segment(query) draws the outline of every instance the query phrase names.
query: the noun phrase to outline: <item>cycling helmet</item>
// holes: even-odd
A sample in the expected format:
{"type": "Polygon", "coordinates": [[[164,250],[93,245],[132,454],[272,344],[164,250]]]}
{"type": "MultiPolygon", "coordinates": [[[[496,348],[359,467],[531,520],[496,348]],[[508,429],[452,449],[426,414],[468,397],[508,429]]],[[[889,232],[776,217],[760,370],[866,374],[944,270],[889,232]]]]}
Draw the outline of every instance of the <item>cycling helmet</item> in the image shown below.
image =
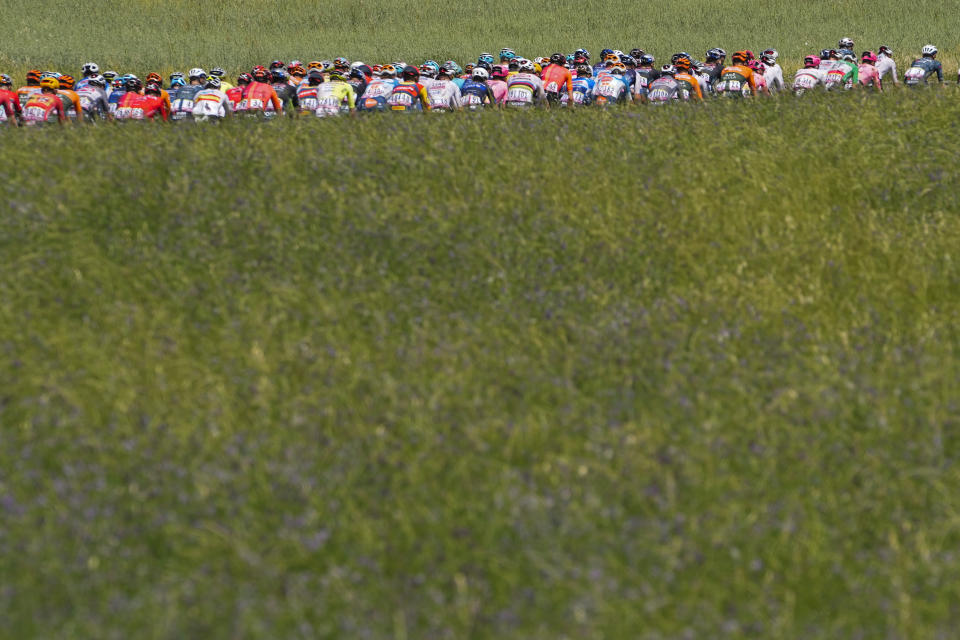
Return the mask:
{"type": "Polygon", "coordinates": [[[106,80],[103,75],[97,75],[90,78],[88,82],[89,85],[102,88],[106,88],[106,80]]]}
{"type": "Polygon", "coordinates": [[[688,71],[692,68],[692,63],[691,59],[687,56],[683,55],[675,56],[671,63],[680,71],[688,71]]]}
{"type": "Polygon", "coordinates": [[[59,89],[60,83],[56,78],[50,77],[45,78],[41,79],[39,84],[42,89],[50,89],[55,90],[59,89]]]}
{"type": "Polygon", "coordinates": [[[302,77],[306,76],[306,71],[302,65],[296,65],[292,67],[288,67],[288,72],[290,76],[303,78],[302,77]]]}
{"type": "Polygon", "coordinates": [[[252,80],[258,82],[267,82],[269,78],[268,73],[263,67],[255,68],[251,74],[252,80]]]}
{"type": "Polygon", "coordinates": [[[668,75],[672,76],[676,74],[677,70],[675,66],[671,64],[663,64],[660,70],[661,74],[668,75]]]}
{"type": "Polygon", "coordinates": [[[514,58],[509,61],[507,66],[508,66],[509,71],[519,71],[520,59],[514,58]]]}
{"type": "Polygon", "coordinates": [[[347,72],[344,70],[336,68],[329,73],[329,80],[347,81],[347,72]]]}
{"type": "Polygon", "coordinates": [[[465,68],[457,73],[461,72],[467,75],[469,75],[477,65],[475,65],[468,63],[465,68]]]}
{"type": "Polygon", "coordinates": [[[821,63],[821,58],[815,55],[809,55],[804,58],[804,64],[805,68],[818,68],[821,63]]]}
{"type": "Polygon", "coordinates": [[[324,81],[323,71],[319,68],[311,69],[307,76],[309,84],[312,86],[316,86],[324,81]]]}
{"type": "MultiPolygon", "coordinates": [[[[492,69],[492,65],[485,63],[479,63],[473,67],[474,68],[469,70],[471,71],[477,68],[481,68],[485,69],[488,73],[490,73],[492,69]]],[[[468,67],[470,66],[469,64],[468,67]]]]}
{"type": "Polygon", "coordinates": [[[592,70],[589,65],[585,64],[577,65],[576,71],[578,76],[583,77],[588,77],[592,75],[592,70]]]}
{"type": "Polygon", "coordinates": [[[143,88],[143,84],[139,78],[132,76],[127,78],[124,84],[126,90],[132,92],[138,92],[143,88]]]}
{"type": "Polygon", "coordinates": [[[7,74],[3,73],[4,74],[0,74],[0,86],[11,85],[13,82],[11,77],[7,74]]]}
{"type": "Polygon", "coordinates": [[[500,52],[500,60],[512,60],[517,57],[515,53],[512,49],[508,48],[503,48],[500,52]]]}
{"type": "Polygon", "coordinates": [[[761,61],[754,59],[756,60],[750,60],[746,65],[753,71],[762,75],[763,71],[763,65],[761,61]]]}
{"type": "Polygon", "coordinates": [[[697,61],[693,61],[692,65],[693,69],[696,73],[700,73],[705,69],[705,65],[703,62],[697,61]]]}
{"type": "Polygon", "coordinates": [[[98,75],[100,70],[98,64],[91,62],[87,62],[82,67],[82,72],[85,77],[98,75]]]}
{"type": "Polygon", "coordinates": [[[748,61],[755,59],[755,55],[752,50],[745,50],[744,52],[746,56],[748,61]]]}
{"type": "Polygon", "coordinates": [[[119,74],[115,71],[109,70],[108,71],[104,71],[102,74],[103,76],[107,81],[111,81],[115,79],[118,75],[119,74]]]}
{"type": "Polygon", "coordinates": [[[492,78],[504,78],[508,77],[509,73],[508,69],[502,65],[497,65],[492,68],[491,75],[492,78]]]}
{"type": "MultiPolygon", "coordinates": [[[[444,62],[444,66],[448,69],[455,75],[460,75],[464,71],[456,61],[448,60],[444,62]]],[[[469,64],[467,66],[473,68],[469,64]]]]}
{"type": "Polygon", "coordinates": [[[838,43],[838,49],[852,49],[854,46],[854,42],[850,37],[845,37],[840,39],[838,43]]]}
{"type": "Polygon", "coordinates": [[[324,60],[320,62],[321,66],[321,67],[324,71],[328,71],[334,68],[334,63],[328,60],[324,60]]]}
{"type": "Polygon", "coordinates": [[[620,63],[616,63],[610,68],[609,73],[616,75],[622,75],[625,71],[625,66],[620,63]]]}
{"type": "Polygon", "coordinates": [[[323,63],[319,61],[312,61],[307,64],[307,67],[306,67],[308,71],[314,69],[323,69],[323,63]]]}
{"type": "Polygon", "coordinates": [[[738,51],[733,54],[731,59],[734,65],[741,64],[746,64],[749,60],[746,51],[738,51]]]}
{"type": "Polygon", "coordinates": [[[557,52],[550,55],[549,61],[550,63],[563,66],[565,64],[566,60],[565,56],[561,53],[557,52]]]}
{"type": "Polygon", "coordinates": [[[73,77],[65,74],[60,76],[59,81],[61,89],[68,90],[72,90],[74,86],[75,81],[73,77]]]}
{"type": "Polygon", "coordinates": [[[186,86],[186,82],[183,77],[175,77],[170,80],[169,85],[171,89],[178,87],[186,86]]]}
{"type": "Polygon", "coordinates": [[[473,71],[471,76],[473,80],[480,81],[485,81],[489,78],[489,74],[486,69],[478,66],[473,71]]]}
{"type": "Polygon", "coordinates": [[[534,64],[532,61],[525,59],[521,59],[519,62],[519,71],[529,73],[535,73],[536,71],[534,64]]]}
{"type": "Polygon", "coordinates": [[[283,68],[275,68],[270,71],[270,79],[271,83],[282,83],[287,81],[287,75],[283,68]]]}
{"type": "Polygon", "coordinates": [[[281,69],[285,67],[285,63],[283,61],[279,60],[275,60],[270,63],[269,68],[272,72],[273,69],[281,68],[281,69]]]}
{"type": "Polygon", "coordinates": [[[336,57],[333,62],[333,67],[339,69],[345,69],[349,68],[350,63],[346,58],[342,57],[336,57]]]}
{"type": "Polygon", "coordinates": [[[361,66],[366,66],[364,62],[360,61],[355,61],[350,64],[350,70],[355,69],[361,66]]]}
{"type": "Polygon", "coordinates": [[[634,58],[634,59],[638,59],[645,54],[645,51],[639,48],[634,48],[629,52],[630,56],[634,58]]]}
{"type": "Polygon", "coordinates": [[[52,71],[46,71],[41,74],[41,79],[48,77],[50,77],[59,79],[62,74],[58,72],[52,71]]]}
{"type": "Polygon", "coordinates": [[[851,53],[845,53],[842,57],[841,59],[845,61],[852,62],[856,62],[856,57],[851,53]]]}
{"type": "Polygon", "coordinates": [[[565,62],[567,66],[571,66],[575,63],[575,58],[574,54],[567,54],[565,57],[565,62]]]}
{"type": "Polygon", "coordinates": [[[428,65],[424,64],[419,69],[419,75],[429,78],[435,78],[437,72],[433,68],[428,65]]]}
{"type": "Polygon", "coordinates": [[[584,59],[589,60],[590,58],[590,54],[588,50],[581,48],[577,49],[574,53],[575,56],[582,56],[584,59]]]}
{"type": "Polygon", "coordinates": [[[212,74],[207,80],[206,85],[205,83],[206,88],[220,89],[221,83],[220,78],[212,74]]]}
{"type": "Polygon", "coordinates": [[[162,85],[162,76],[155,72],[150,72],[146,77],[146,82],[156,82],[162,85]]]}
{"type": "Polygon", "coordinates": [[[418,78],[420,75],[420,71],[415,67],[411,65],[408,65],[403,68],[402,75],[405,78],[418,78]]]}
{"type": "Polygon", "coordinates": [[[878,50],[878,53],[888,55],[886,56],[891,56],[893,55],[893,51],[889,47],[885,45],[881,45],[878,50]]]}
{"type": "Polygon", "coordinates": [[[495,61],[494,56],[489,53],[481,53],[478,57],[478,63],[486,63],[492,65],[495,61]]]}
{"type": "Polygon", "coordinates": [[[396,71],[395,67],[391,64],[387,64],[382,67],[380,74],[381,78],[394,78],[396,75],[396,71]]]}
{"type": "Polygon", "coordinates": [[[621,63],[628,67],[636,67],[636,61],[633,56],[627,55],[621,56],[621,63]]]}
{"type": "Polygon", "coordinates": [[[650,54],[645,54],[640,57],[639,61],[641,65],[650,65],[654,64],[655,60],[654,56],[650,54]]]}
{"type": "Polygon", "coordinates": [[[609,55],[613,54],[614,53],[613,49],[605,48],[601,50],[600,55],[601,60],[603,60],[609,55]]]}
{"type": "Polygon", "coordinates": [[[220,67],[214,67],[210,72],[209,76],[214,76],[218,78],[222,78],[225,74],[225,70],[220,67]]]}
{"type": "Polygon", "coordinates": [[[775,63],[779,56],[778,52],[774,49],[768,49],[763,51],[761,55],[761,59],[765,61],[770,61],[771,63],[775,63]]]}
{"type": "Polygon", "coordinates": [[[114,90],[119,91],[125,91],[125,77],[119,76],[113,80],[111,84],[114,90]]]}
{"type": "Polygon", "coordinates": [[[534,73],[537,75],[541,75],[543,68],[539,63],[534,62],[533,65],[534,69],[534,73]]]}
{"type": "MultiPolygon", "coordinates": [[[[145,93],[153,93],[159,95],[161,94],[161,88],[159,83],[153,82],[147,82],[144,89],[145,93]]],[[[219,82],[219,79],[213,78],[216,80],[219,82]]],[[[209,86],[209,80],[208,83],[209,86]]]]}
{"type": "Polygon", "coordinates": [[[253,80],[252,75],[248,73],[243,73],[238,76],[237,81],[237,85],[246,85],[250,84],[253,80]]]}
{"type": "Polygon", "coordinates": [[[291,69],[298,67],[298,66],[302,67],[303,66],[303,62],[299,60],[292,60],[287,66],[288,73],[291,69]]]}
{"type": "Polygon", "coordinates": [[[861,58],[863,62],[871,63],[875,63],[877,60],[877,55],[872,51],[866,51],[862,53],[861,58]]]}
{"type": "Polygon", "coordinates": [[[549,63],[549,58],[540,57],[536,57],[534,60],[535,65],[538,65],[543,66],[548,63],[549,63]]]}
{"type": "Polygon", "coordinates": [[[188,73],[188,78],[192,80],[195,79],[201,79],[201,80],[205,79],[207,75],[205,71],[201,68],[191,68],[188,73]]]}
{"type": "Polygon", "coordinates": [[[921,50],[922,56],[935,56],[938,52],[937,46],[930,44],[924,46],[921,50]]]}

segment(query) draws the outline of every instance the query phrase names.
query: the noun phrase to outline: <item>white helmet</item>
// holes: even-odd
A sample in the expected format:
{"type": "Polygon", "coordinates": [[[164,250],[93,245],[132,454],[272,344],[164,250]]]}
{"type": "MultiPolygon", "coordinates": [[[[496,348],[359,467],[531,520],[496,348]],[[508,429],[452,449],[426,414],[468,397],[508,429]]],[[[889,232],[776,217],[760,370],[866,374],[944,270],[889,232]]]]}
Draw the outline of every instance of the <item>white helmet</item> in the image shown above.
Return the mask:
{"type": "Polygon", "coordinates": [[[486,81],[489,77],[489,73],[485,68],[481,67],[475,67],[472,73],[472,78],[486,81]]]}
{"type": "Polygon", "coordinates": [[[938,49],[934,45],[928,44],[923,47],[921,51],[922,55],[926,56],[928,55],[933,56],[938,53],[938,49]]]}
{"type": "Polygon", "coordinates": [[[522,59],[518,61],[519,66],[519,70],[522,72],[534,73],[535,71],[534,63],[527,59],[522,59]]]}
{"type": "Polygon", "coordinates": [[[843,37],[845,38],[840,39],[838,43],[838,48],[845,49],[851,49],[854,47],[854,43],[852,39],[848,37],[843,37]]]}
{"type": "Polygon", "coordinates": [[[84,64],[82,68],[82,72],[85,76],[88,75],[95,75],[99,74],[100,70],[98,64],[91,62],[89,62],[84,64]]]}
{"type": "Polygon", "coordinates": [[[349,65],[351,70],[359,67],[360,66],[364,65],[365,63],[361,61],[355,61],[349,65]]]}
{"type": "Polygon", "coordinates": [[[201,79],[206,78],[207,74],[202,68],[191,68],[187,74],[189,79],[197,78],[201,79]]]}

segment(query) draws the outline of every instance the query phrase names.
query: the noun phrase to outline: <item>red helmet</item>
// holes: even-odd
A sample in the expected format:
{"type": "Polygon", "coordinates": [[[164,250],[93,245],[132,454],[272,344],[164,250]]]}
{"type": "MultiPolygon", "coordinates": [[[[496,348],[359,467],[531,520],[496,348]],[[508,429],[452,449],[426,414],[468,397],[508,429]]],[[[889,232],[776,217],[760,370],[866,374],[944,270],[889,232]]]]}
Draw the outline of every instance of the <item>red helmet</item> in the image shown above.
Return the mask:
{"type": "Polygon", "coordinates": [[[862,62],[872,63],[877,63],[877,55],[872,51],[865,51],[862,55],[862,62]]]}
{"type": "Polygon", "coordinates": [[[237,81],[237,85],[245,85],[250,84],[253,80],[252,76],[247,73],[243,73],[238,76],[237,81]]]}
{"type": "Polygon", "coordinates": [[[492,67],[491,76],[493,78],[505,78],[509,76],[509,71],[507,67],[503,65],[497,65],[492,67]]]}
{"type": "Polygon", "coordinates": [[[259,82],[267,82],[269,77],[267,70],[263,66],[258,66],[253,69],[251,74],[250,74],[253,80],[259,82]]]}

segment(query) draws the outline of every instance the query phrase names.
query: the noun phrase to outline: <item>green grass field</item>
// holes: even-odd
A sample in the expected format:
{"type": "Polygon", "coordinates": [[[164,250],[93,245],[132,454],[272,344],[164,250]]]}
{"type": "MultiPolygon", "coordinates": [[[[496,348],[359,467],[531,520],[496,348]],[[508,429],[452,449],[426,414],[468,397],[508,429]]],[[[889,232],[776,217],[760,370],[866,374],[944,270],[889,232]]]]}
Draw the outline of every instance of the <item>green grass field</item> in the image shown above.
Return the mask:
{"type": "MultiPolygon", "coordinates": [[[[953,88],[600,111],[462,114],[199,126],[109,126],[1,131],[0,329],[0,638],[29,638],[953,638],[960,623],[960,341],[958,97],[953,88]]],[[[97,47],[69,34],[60,48],[43,41],[59,3],[24,23],[25,4],[0,6],[0,16],[21,41],[3,45],[1,62],[25,68],[35,59],[151,67],[214,58],[226,65],[300,54],[313,41],[318,55],[395,52],[414,59],[444,42],[452,56],[503,45],[549,49],[564,32],[527,25],[515,33],[492,6],[476,40],[450,38],[449,25],[468,24],[474,9],[446,8],[446,22],[410,3],[424,40],[379,41],[380,10],[336,5],[310,29],[307,7],[265,17],[266,3],[243,3],[265,26],[263,43],[221,38],[232,4],[137,3],[110,15],[118,36],[97,47]],[[194,11],[209,22],[191,41],[183,34],[194,11]],[[132,37],[150,25],[156,45],[133,50],[132,37]]],[[[931,10],[920,25],[818,25],[817,48],[845,34],[947,42],[945,23],[931,10]]],[[[748,33],[729,22],[714,35],[668,19],[679,5],[643,12],[663,28],[661,55],[672,41],[722,45],[748,33]]],[[[631,44],[625,23],[591,12],[567,45],[631,44]]],[[[769,23],[786,35],[780,51],[801,52],[793,9],[783,5],[769,23]]]]}

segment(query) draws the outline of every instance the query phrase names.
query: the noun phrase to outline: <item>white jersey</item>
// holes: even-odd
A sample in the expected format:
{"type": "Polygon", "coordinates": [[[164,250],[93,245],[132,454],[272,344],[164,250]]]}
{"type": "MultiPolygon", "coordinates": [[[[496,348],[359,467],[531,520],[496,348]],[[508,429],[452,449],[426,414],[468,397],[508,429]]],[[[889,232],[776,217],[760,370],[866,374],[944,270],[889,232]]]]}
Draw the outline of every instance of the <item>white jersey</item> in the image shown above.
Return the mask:
{"type": "Polygon", "coordinates": [[[217,118],[222,118],[232,111],[231,102],[223,91],[211,88],[206,88],[197,93],[194,99],[193,113],[194,119],[217,118]]]}
{"type": "Polygon", "coordinates": [[[769,66],[763,62],[764,68],[763,76],[766,81],[767,87],[769,91],[774,92],[786,89],[782,69],[779,64],[775,63],[769,66]]]}
{"type": "Polygon", "coordinates": [[[824,85],[826,81],[827,71],[816,68],[804,68],[797,71],[793,83],[792,88],[794,92],[800,92],[813,89],[820,85],[824,85]]]}
{"type": "Polygon", "coordinates": [[[461,106],[461,91],[457,84],[450,80],[439,79],[432,82],[426,90],[431,110],[437,110],[441,111],[457,109],[461,106]]]}
{"type": "Polygon", "coordinates": [[[530,106],[545,99],[545,94],[542,81],[540,77],[530,73],[521,72],[509,77],[507,81],[507,93],[505,99],[505,103],[509,106],[530,106]]]}
{"type": "Polygon", "coordinates": [[[884,53],[882,53],[877,55],[877,61],[874,66],[875,66],[879,74],[881,80],[882,82],[888,73],[892,76],[894,85],[899,83],[896,66],[896,64],[892,57],[890,57],[884,53]]]}

